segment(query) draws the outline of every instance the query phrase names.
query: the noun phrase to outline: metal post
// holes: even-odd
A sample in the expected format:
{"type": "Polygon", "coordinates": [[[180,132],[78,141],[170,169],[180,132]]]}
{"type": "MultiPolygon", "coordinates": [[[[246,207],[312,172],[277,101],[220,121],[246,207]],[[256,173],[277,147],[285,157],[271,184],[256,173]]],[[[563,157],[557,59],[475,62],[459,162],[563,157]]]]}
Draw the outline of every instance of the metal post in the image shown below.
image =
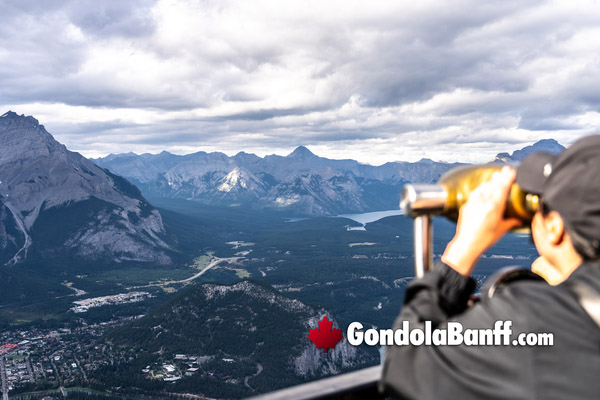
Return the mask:
{"type": "Polygon", "coordinates": [[[414,217],[414,248],[415,270],[415,277],[420,278],[424,276],[425,272],[431,269],[432,263],[432,250],[433,246],[432,241],[432,234],[433,228],[431,215],[427,214],[414,217]]]}

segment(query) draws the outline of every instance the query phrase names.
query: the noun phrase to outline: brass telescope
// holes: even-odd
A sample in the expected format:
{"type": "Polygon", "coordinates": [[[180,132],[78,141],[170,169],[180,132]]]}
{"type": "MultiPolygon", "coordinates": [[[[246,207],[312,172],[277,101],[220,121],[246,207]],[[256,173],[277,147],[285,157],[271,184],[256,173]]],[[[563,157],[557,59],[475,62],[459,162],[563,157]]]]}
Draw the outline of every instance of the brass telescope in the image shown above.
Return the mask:
{"type": "MultiPolygon", "coordinates": [[[[431,268],[433,251],[432,236],[433,232],[432,219],[433,215],[442,215],[455,222],[458,218],[459,209],[468,199],[471,192],[482,183],[490,180],[493,174],[500,171],[503,165],[496,164],[457,167],[442,176],[437,184],[408,184],[404,186],[401,197],[400,207],[407,216],[414,218],[414,241],[415,277],[421,277],[431,268]]],[[[515,183],[511,188],[507,201],[505,212],[506,217],[516,217],[523,221],[523,227],[518,230],[528,230],[533,216],[539,207],[539,196],[525,192],[515,183]]]]}

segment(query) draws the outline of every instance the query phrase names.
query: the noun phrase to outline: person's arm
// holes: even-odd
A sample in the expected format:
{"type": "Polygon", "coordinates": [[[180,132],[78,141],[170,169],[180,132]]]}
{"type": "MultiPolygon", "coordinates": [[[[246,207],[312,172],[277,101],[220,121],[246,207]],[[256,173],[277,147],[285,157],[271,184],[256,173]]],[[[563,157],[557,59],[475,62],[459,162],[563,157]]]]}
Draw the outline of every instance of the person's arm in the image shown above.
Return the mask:
{"type": "Polygon", "coordinates": [[[490,181],[482,183],[470,194],[468,201],[460,208],[455,236],[448,245],[441,260],[464,276],[470,276],[480,256],[510,230],[521,225],[521,221],[515,218],[505,219],[504,216],[507,198],[516,176],[516,171],[509,167],[504,167],[500,173],[494,173],[490,181]]]}
{"type": "MultiPolygon", "coordinates": [[[[467,302],[475,287],[475,283],[470,276],[479,257],[508,231],[521,223],[515,219],[503,219],[505,204],[511,185],[515,178],[515,171],[505,167],[501,173],[494,174],[491,181],[483,184],[474,191],[467,202],[460,210],[455,237],[448,245],[440,263],[422,278],[413,282],[407,290],[403,309],[393,328],[399,329],[404,321],[409,321],[411,329],[418,328],[423,329],[425,321],[431,321],[433,328],[445,328],[448,320],[452,319],[462,323],[464,328],[492,329],[497,320],[510,316],[513,310],[510,298],[474,307],[466,312],[467,302]]],[[[485,398],[493,395],[494,391],[488,391],[504,379],[519,380],[523,373],[513,374],[520,369],[514,366],[516,360],[507,357],[507,348],[502,346],[477,347],[457,346],[391,346],[386,349],[386,359],[380,386],[397,395],[410,398],[485,398]]],[[[520,351],[521,358],[526,352],[520,351]]]]}
{"type": "MultiPolygon", "coordinates": [[[[490,399],[497,398],[508,399],[531,398],[533,378],[529,367],[533,349],[499,345],[495,346],[417,346],[386,346],[386,358],[380,383],[380,389],[399,398],[416,399],[490,399]]],[[[459,322],[464,329],[493,329],[497,321],[511,320],[513,324],[513,337],[520,332],[529,331],[527,316],[519,313],[520,304],[519,286],[498,292],[493,301],[480,303],[467,309],[467,301],[475,286],[475,282],[470,278],[462,276],[445,264],[439,263],[424,278],[415,281],[407,288],[406,301],[401,314],[394,324],[394,329],[401,329],[403,321],[408,321],[410,328],[424,329],[425,321],[432,321],[432,328],[446,329],[448,321],[459,322]]]]}

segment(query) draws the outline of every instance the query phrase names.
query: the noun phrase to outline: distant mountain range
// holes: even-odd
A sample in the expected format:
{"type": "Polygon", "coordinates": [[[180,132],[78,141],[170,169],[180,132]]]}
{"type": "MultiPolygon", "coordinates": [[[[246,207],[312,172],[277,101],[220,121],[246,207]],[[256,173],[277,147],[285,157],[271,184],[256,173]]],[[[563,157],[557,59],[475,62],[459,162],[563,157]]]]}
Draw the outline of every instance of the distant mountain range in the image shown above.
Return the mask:
{"type": "Polygon", "coordinates": [[[160,213],[148,203],[137,188],[126,180],[99,167],[79,154],[69,151],[54,139],[35,118],[8,112],[0,116],[0,264],[14,265],[32,257],[43,259],[64,257],[86,261],[104,259],[110,262],[137,261],[167,264],[171,261],[168,253],[171,248],[160,213]]]}
{"type": "MultiPolygon", "coordinates": [[[[301,215],[334,215],[344,213],[355,213],[397,208],[402,187],[406,182],[434,183],[448,170],[463,164],[437,162],[425,158],[415,163],[403,162],[391,162],[378,166],[365,165],[353,160],[333,160],[317,156],[305,147],[300,146],[287,156],[270,155],[263,158],[242,152],[230,157],[222,153],[208,153],[202,152],[181,156],[172,154],[165,151],[159,154],[119,154],[93,160],[98,165],[126,178],[139,187],[143,194],[149,198],[161,197],[194,200],[207,204],[231,206],[245,205],[263,209],[278,210],[301,215]]],[[[499,153],[494,162],[517,162],[533,151],[559,152],[565,148],[552,139],[546,139],[511,154],[499,153]]]]}
{"type": "Polygon", "coordinates": [[[397,208],[401,187],[407,182],[417,181],[434,182],[446,171],[460,164],[450,164],[423,160],[415,163],[401,162],[387,163],[380,166],[365,165],[353,160],[333,160],[317,156],[302,145],[287,156],[270,155],[263,158],[242,152],[230,158],[222,153],[208,153],[202,152],[181,156],[165,152],[156,155],[148,154],[137,155],[132,153],[115,155],[93,160],[96,164],[126,178],[139,187],[143,194],[149,198],[158,197],[188,199],[215,205],[244,205],[305,215],[333,215],[346,212],[363,212],[397,208]]]}
{"type": "Polygon", "coordinates": [[[566,148],[553,139],[543,139],[530,146],[527,146],[522,149],[514,151],[512,154],[504,153],[499,153],[496,157],[494,161],[498,162],[509,163],[513,163],[522,161],[526,157],[530,154],[534,152],[544,152],[553,154],[557,154],[566,148]]]}

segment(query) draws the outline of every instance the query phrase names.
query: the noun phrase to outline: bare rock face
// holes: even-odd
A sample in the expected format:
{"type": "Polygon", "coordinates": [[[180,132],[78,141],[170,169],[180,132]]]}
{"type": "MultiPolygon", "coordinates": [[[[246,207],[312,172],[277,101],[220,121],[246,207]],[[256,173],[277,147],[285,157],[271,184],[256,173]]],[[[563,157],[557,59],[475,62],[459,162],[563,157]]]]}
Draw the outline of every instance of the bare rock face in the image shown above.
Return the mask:
{"type": "Polygon", "coordinates": [[[13,255],[17,253],[25,244],[26,237],[19,227],[16,220],[15,220],[11,211],[3,203],[1,198],[0,200],[0,264],[4,264],[13,258],[13,255]]]}
{"type": "MultiPolygon", "coordinates": [[[[338,343],[334,349],[329,349],[327,353],[311,344],[302,349],[302,353],[293,359],[293,363],[295,372],[298,376],[307,377],[316,377],[340,374],[344,369],[355,368],[364,364],[364,360],[362,359],[358,348],[350,345],[345,337],[338,343]]],[[[307,329],[317,327],[319,319],[315,317],[311,317],[306,323],[307,329]]],[[[340,329],[334,323],[333,328],[340,329]]]]}
{"type": "Polygon", "coordinates": [[[77,153],[68,151],[65,146],[56,141],[34,117],[19,115],[10,111],[0,116],[0,255],[0,260],[8,264],[17,264],[26,260],[32,248],[43,254],[73,254],[88,260],[108,256],[113,263],[127,260],[166,263],[171,262],[165,251],[170,248],[165,239],[165,231],[160,214],[143,197],[137,188],[125,180],[104,170],[77,153]],[[47,239],[51,239],[53,246],[48,246],[47,239]]]}

